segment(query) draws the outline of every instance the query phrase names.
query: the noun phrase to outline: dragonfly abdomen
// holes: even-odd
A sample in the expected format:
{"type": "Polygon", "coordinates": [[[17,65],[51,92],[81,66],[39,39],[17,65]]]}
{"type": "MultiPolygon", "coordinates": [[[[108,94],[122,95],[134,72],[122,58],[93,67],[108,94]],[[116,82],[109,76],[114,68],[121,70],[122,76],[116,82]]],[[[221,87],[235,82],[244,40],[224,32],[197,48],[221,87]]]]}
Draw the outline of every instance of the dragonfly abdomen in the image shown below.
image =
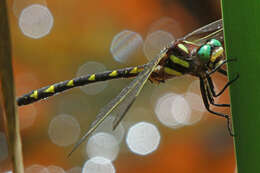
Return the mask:
{"type": "Polygon", "coordinates": [[[127,68],[104,72],[91,74],[84,76],[79,77],[69,80],[64,81],[35,90],[18,98],[17,97],[17,102],[18,106],[30,104],[31,103],[48,97],[72,88],[98,82],[112,79],[121,78],[128,78],[136,76],[140,72],[144,69],[144,66],[140,66],[136,67],[131,67],[127,68]]]}

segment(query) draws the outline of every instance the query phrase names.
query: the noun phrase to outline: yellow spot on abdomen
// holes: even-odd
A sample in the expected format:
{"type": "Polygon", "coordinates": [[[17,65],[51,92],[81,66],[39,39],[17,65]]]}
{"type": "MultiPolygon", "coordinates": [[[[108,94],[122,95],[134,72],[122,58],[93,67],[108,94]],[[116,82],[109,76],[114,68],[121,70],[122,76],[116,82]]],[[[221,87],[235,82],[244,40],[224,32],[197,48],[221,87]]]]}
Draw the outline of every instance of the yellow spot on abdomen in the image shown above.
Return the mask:
{"type": "Polygon", "coordinates": [[[46,93],[54,93],[56,91],[54,90],[55,88],[53,85],[51,86],[45,90],[43,91],[46,93]]]}
{"type": "Polygon", "coordinates": [[[164,72],[171,75],[179,76],[184,75],[182,73],[168,67],[164,67],[164,72]]]}
{"type": "Polygon", "coordinates": [[[134,74],[138,72],[138,68],[136,67],[134,67],[130,72],[130,74],[134,74]]]}
{"type": "Polygon", "coordinates": [[[170,56],[171,61],[182,66],[186,68],[189,68],[190,65],[189,62],[188,62],[177,57],[173,55],[170,56]]]}
{"type": "Polygon", "coordinates": [[[95,74],[92,74],[89,78],[88,80],[93,81],[95,80],[95,74]]]}
{"type": "Polygon", "coordinates": [[[186,53],[189,54],[189,52],[187,48],[187,47],[182,44],[178,44],[177,46],[186,53]]]}
{"type": "Polygon", "coordinates": [[[117,71],[116,70],[112,71],[109,75],[110,77],[114,77],[118,75],[117,71]]]}
{"type": "Polygon", "coordinates": [[[74,86],[74,82],[75,81],[71,80],[65,85],[68,86],[74,86]]]}
{"type": "Polygon", "coordinates": [[[38,91],[36,89],[33,93],[33,94],[30,95],[31,98],[37,99],[38,97],[38,91]]]}
{"type": "Polygon", "coordinates": [[[145,69],[141,68],[139,68],[137,69],[138,73],[143,71],[145,69]]]}

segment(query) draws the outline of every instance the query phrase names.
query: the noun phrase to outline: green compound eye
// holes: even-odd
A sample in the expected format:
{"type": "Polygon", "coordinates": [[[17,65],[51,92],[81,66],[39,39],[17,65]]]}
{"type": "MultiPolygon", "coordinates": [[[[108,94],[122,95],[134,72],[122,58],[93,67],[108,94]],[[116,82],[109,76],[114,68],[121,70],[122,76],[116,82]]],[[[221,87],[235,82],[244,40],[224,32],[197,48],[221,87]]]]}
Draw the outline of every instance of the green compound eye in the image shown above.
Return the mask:
{"type": "Polygon", "coordinates": [[[215,39],[212,39],[210,40],[206,43],[214,47],[221,47],[222,46],[221,42],[215,39]]]}
{"type": "Polygon", "coordinates": [[[199,48],[198,55],[203,62],[208,62],[210,59],[211,50],[211,46],[207,44],[203,45],[200,49],[199,48]]]}

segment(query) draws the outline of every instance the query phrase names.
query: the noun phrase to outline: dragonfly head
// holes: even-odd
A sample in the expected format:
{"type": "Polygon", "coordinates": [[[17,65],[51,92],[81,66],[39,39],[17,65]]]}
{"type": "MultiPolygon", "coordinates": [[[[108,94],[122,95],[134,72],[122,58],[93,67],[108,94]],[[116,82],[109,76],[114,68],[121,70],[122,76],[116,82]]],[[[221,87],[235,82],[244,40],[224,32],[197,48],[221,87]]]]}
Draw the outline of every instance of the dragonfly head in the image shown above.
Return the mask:
{"type": "Polygon", "coordinates": [[[210,69],[214,69],[218,64],[222,62],[224,57],[223,54],[224,51],[222,45],[219,40],[214,39],[210,39],[208,42],[200,47],[197,52],[198,56],[203,64],[207,66],[206,67],[210,69]]]}

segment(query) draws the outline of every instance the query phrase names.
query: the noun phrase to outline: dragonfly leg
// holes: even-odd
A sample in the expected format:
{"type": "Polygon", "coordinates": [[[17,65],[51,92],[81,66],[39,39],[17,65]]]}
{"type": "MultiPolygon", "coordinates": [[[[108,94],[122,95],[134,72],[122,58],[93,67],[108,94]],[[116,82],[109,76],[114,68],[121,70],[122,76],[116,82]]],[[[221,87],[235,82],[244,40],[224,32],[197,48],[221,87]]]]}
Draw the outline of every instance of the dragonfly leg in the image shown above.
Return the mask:
{"type": "Polygon", "coordinates": [[[237,73],[235,78],[227,82],[223,88],[220,92],[216,94],[215,90],[214,89],[214,85],[210,76],[208,75],[206,75],[206,76],[210,90],[211,90],[213,96],[216,97],[220,96],[227,88],[228,87],[233,83],[239,78],[239,74],[237,73]]]}
{"type": "Polygon", "coordinates": [[[211,104],[215,106],[222,107],[230,107],[230,104],[216,104],[214,100],[213,95],[210,89],[209,85],[206,86],[206,90],[207,94],[206,92],[209,101],[210,103],[211,104]]]}
{"type": "Polygon", "coordinates": [[[230,119],[230,116],[226,114],[221,114],[223,113],[216,112],[210,109],[209,99],[210,101],[208,94],[207,96],[207,91],[205,87],[203,78],[201,76],[200,79],[200,88],[203,100],[204,105],[205,107],[208,111],[209,112],[218,116],[226,118],[228,131],[229,131],[230,136],[234,136],[234,133],[232,131],[230,119]]]}
{"type": "Polygon", "coordinates": [[[216,71],[225,76],[227,76],[227,71],[221,68],[218,70],[216,71]]]}
{"type": "Polygon", "coordinates": [[[228,62],[236,61],[238,59],[233,58],[235,59],[227,59],[229,60],[226,59],[224,60],[213,69],[212,71],[206,73],[209,75],[210,75],[216,72],[217,71],[225,75],[226,75],[226,71],[221,69],[222,66],[228,62]]]}
{"type": "Polygon", "coordinates": [[[212,70],[212,71],[206,73],[209,75],[209,76],[217,71],[221,69],[222,66],[228,62],[229,61],[225,59],[224,61],[223,61],[212,70]]]}

